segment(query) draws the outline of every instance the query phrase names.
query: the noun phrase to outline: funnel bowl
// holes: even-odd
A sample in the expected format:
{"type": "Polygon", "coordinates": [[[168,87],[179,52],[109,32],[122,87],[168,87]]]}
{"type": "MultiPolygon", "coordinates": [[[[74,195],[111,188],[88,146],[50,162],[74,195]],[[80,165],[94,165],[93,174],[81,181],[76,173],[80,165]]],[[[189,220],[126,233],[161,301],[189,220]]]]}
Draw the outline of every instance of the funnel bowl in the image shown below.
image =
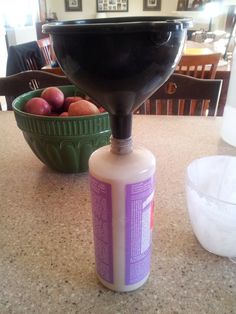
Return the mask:
{"type": "Polygon", "coordinates": [[[59,22],[43,25],[43,31],[51,35],[56,56],[60,65],[69,78],[85,92],[110,113],[112,132],[114,137],[127,138],[131,131],[130,115],[135,110],[168,79],[176,66],[181,56],[186,36],[186,29],[190,23],[189,19],[170,17],[128,17],[126,18],[113,18],[59,22]]]}

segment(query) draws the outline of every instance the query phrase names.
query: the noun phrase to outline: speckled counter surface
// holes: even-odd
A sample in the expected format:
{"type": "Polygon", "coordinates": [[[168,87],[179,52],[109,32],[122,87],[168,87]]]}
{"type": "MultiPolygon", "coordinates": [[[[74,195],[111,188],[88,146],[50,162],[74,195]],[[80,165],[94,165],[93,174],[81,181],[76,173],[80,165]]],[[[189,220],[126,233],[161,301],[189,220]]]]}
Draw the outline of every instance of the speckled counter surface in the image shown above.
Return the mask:
{"type": "Polygon", "coordinates": [[[221,120],[212,118],[185,117],[135,116],[133,130],[135,143],[144,145],[154,153],[157,159],[157,183],[155,221],[151,275],[147,283],[137,291],[129,293],[115,293],[106,289],[97,281],[94,269],[94,259],[90,199],[87,174],[69,175],[55,173],[42,164],[31,152],[15,122],[13,112],[0,112],[0,274],[0,313],[94,313],[98,314],[115,313],[236,313],[236,265],[225,258],[215,256],[202,249],[193,235],[188,217],[185,199],[184,180],[186,166],[191,160],[205,155],[222,154],[236,155],[236,148],[231,147],[220,139],[219,132],[221,120]]]}

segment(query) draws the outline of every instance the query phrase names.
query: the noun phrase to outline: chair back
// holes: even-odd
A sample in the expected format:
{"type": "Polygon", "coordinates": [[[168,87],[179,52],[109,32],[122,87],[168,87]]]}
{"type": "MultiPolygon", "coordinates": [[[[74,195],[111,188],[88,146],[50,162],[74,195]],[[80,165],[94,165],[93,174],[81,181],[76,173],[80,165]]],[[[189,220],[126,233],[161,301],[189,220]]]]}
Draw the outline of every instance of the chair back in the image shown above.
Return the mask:
{"type": "Polygon", "coordinates": [[[191,76],[199,78],[205,78],[214,79],[215,77],[218,64],[221,57],[221,53],[211,53],[213,54],[199,55],[183,55],[175,71],[177,73],[191,76]]]}
{"type": "Polygon", "coordinates": [[[34,42],[30,42],[18,45],[12,46],[9,47],[8,52],[7,65],[6,74],[7,76],[15,74],[23,71],[32,70],[40,70],[44,64],[41,53],[36,41],[32,41],[34,42]]]}
{"type": "MultiPolygon", "coordinates": [[[[0,78],[0,96],[7,96],[11,97],[11,101],[16,97],[26,92],[40,88],[44,88],[52,86],[68,85],[72,84],[67,77],[41,71],[26,71],[17,74],[5,77],[0,78]]],[[[11,102],[7,102],[7,109],[12,110],[11,102]]]]}
{"type": "Polygon", "coordinates": [[[163,86],[159,89],[140,107],[136,113],[143,114],[173,115],[188,115],[211,116],[216,116],[220,93],[221,92],[222,80],[214,79],[215,80],[207,79],[200,79],[179,74],[173,74],[163,86]]]}
{"type": "Polygon", "coordinates": [[[37,40],[37,43],[42,54],[43,58],[45,62],[45,65],[48,65],[52,63],[55,59],[54,52],[53,54],[51,43],[49,37],[45,38],[44,38],[37,40]]]}

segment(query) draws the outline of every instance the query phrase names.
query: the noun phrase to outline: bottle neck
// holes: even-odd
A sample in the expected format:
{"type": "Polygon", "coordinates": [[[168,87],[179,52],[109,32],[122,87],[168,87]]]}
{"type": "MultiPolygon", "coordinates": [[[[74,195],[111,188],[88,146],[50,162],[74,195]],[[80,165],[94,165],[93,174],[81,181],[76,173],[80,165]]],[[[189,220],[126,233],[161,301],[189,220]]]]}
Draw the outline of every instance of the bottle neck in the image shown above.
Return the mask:
{"type": "Polygon", "coordinates": [[[128,154],[133,151],[132,150],[133,146],[132,145],[132,137],[131,137],[124,139],[118,139],[111,136],[111,140],[110,138],[111,144],[111,151],[113,154],[122,155],[128,154]]]}

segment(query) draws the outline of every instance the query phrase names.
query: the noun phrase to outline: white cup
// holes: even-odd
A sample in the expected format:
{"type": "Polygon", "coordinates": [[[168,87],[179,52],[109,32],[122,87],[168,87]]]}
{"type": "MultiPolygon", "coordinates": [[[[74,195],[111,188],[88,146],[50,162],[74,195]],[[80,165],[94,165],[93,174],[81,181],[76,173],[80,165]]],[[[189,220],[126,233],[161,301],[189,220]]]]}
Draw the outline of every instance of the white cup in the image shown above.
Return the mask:
{"type": "Polygon", "coordinates": [[[201,245],[208,251],[217,255],[228,257],[234,262],[236,255],[236,157],[228,156],[210,156],[194,160],[188,167],[186,175],[186,193],[189,216],[194,233],[201,245]]]}

